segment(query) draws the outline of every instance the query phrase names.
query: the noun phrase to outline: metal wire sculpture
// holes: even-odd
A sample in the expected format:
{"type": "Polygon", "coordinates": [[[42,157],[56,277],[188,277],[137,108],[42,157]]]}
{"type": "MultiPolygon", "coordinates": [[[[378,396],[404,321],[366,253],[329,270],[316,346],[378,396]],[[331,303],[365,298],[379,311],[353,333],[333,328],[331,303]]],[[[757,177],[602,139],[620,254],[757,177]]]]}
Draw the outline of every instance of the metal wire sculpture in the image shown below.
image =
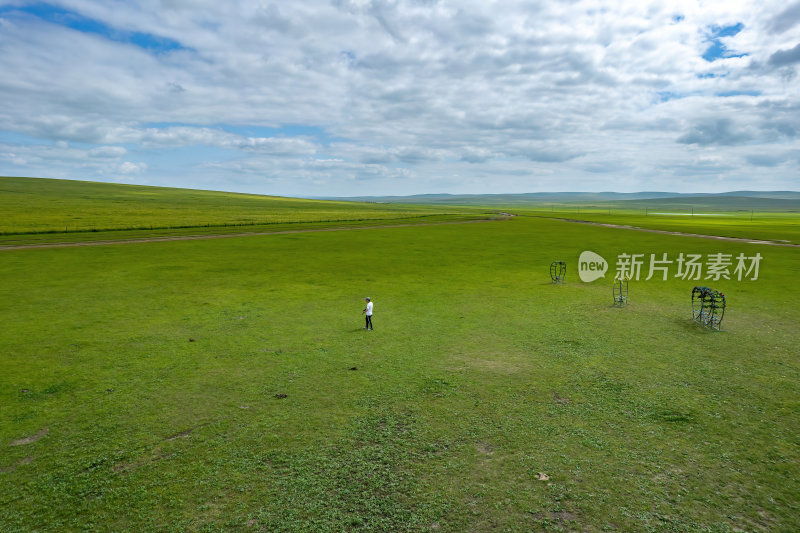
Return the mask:
{"type": "Polygon", "coordinates": [[[628,301],[628,286],[629,278],[626,276],[615,280],[612,287],[612,291],[614,306],[619,307],[624,307],[628,301]]]}
{"type": "Polygon", "coordinates": [[[692,292],[692,305],[693,319],[699,324],[709,329],[719,331],[726,307],[726,299],[724,294],[708,287],[700,286],[695,286],[692,292]]]}
{"type": "Polygon", "coordinates": [[[563,283],[565,278],[566,270],[566,263],[563,261],[553,261],[550,266],[550,274],[552,283],[557,284],[563,283]]]}

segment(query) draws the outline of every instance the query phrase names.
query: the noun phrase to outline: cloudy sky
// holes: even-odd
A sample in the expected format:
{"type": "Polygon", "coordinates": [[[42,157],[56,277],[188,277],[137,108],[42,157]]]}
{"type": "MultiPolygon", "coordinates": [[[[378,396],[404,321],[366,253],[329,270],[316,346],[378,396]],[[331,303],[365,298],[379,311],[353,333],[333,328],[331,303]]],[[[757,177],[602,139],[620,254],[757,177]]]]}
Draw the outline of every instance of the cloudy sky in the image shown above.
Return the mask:
{"type": "Polygon", "coordinates": [[[0,0],[0,175],[51,177],[299,196],[336,196],[435,193],[504,193],[550,191],[636,191],[717,192],[733,190],[800,190],[800,0],[627,1],[355,0],[240,1],[196,0],[66,0],[47,3],[0,0]]]}

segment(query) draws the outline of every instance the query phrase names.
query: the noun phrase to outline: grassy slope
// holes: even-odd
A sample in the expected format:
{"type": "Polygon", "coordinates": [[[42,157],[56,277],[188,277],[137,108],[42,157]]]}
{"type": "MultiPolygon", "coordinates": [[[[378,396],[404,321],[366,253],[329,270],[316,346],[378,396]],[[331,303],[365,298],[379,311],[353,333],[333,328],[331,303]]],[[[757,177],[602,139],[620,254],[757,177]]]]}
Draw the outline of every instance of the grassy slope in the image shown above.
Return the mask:
{"type": "Polygon", "coordinates": [[[458,212],[475,212],[475,209],[367,204],[308,200],[208,191],[49,179],[0,177],[0,233],[39,232],[55,232],[110,229],[179,227],[233,224],[266,224],[373,219],[380,220],[458,212]]]}
{"type": "Polygon", "coordinates": [[[516,530],[798,530],[800,473],[797,336],[800,260],[796,250],[630,232],[537,219],[519,219],[491,224],[410,228],[3,253],[0,268],[0,406],[0,472],[0,522],[6,530],[223,530],[516,530]],[[550,286],[546,267],[557,258],[574,262],[584,248],[610,258],[619,253],[760,253],[765,257],[759,281],[714,283],[728,295],[730,305],[722,333],[710,334],[690,322],[689,295],[694,282],[675,280],[634,283],[628,308],[612,309],[608,283],[580,284],[571,269],[566,286],[550,286]],[[375,333],[360,330],[364,295],[375,299],[375,333]],[[38,442],[8,447],[8,442],[48,429],[38,442]]]}

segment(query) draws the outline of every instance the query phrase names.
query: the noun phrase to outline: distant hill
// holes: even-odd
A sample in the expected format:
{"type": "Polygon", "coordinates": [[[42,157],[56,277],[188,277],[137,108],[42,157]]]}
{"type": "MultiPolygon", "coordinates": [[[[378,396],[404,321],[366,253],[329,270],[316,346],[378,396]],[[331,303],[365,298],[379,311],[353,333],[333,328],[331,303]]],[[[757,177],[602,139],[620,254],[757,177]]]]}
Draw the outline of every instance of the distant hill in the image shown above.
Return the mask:
{"type": "Polygon", "coordinates": [[[448,204],[491,205],[499,204],[503,205],[536,202],[604,201],[613,200],[663,198],[676,196],[676,193],[662,192],[650,192],[628,193],[604,192],[595,193],[587,192],[541,192],[537,193],[501,194],[423,194],[404,196],[371,196],[336,198],[326,198],[350,201],[405,203],[437,203],[448,204]]]}
{"type": "Polygon", "coordinates": [[[632,201],[625,201],[625,205],[641,207],[677,209],[676,210],[695,208],[729,211],[741,210],[796,211],[800,210],[800,197],[781,197],[769,195],[775,193],[763,193],[763,196],[741,196],[734,194],[695,196],[683,196],[667,198],[632,201]]]}
{"type": "Polygon", "coordinates": [[[731,192],[719,194],[715,196],[735,196],[740,197],[763,198],[786,199],[800,199],[800,192],[794,191],[735,191],[731,192]]]}
{"type": "Polygon", "coordinates": [[[558,204],[619,204],[619,202],[664,205],[706,206],[718,204],[720,208],[747,209],[800,209],[800,191],[733,191],[724,193],[695,193],[687,194],[668,192],[643,192],[629,193],[607,192],[542,192],[536,193],[465,195],[451,194],[425,194],[405,196],[371,196],[327,198],[348,201],[390,203],[501,206],[517,206],[553,203],[558,204]]]}

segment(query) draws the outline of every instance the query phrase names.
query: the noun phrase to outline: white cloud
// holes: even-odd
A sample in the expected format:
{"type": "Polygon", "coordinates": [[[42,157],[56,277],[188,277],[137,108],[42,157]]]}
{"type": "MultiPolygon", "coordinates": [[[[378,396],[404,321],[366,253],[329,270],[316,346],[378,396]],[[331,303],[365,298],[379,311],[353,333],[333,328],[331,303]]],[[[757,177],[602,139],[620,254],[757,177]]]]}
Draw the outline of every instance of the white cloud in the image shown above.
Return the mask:
{"type": "Polygon", "coordinates": [[[127,154],[127,150],[125,148],[117,146],[101,146],[103,147],[94,148],[88,151],[88,156],[96,158],[118,158],[123,156],[127,154]]]}
{"type": "Polygon", "coordinates": [[[710,167],[725,178],[723,185],[755,179],[747,188],[761,188],[764,168],[781,188],[798,188],[796,168],[757,154],[793,154],[799,149],[800,91],[796,86],[797,4],[746,1],[611,3],[595,0],[569,2],[487,1],[381,0],[325,0],[302,2],[202,2],[144,0],[112,3],[89,0],[61,0],[54,4],[124,33],[164,38],[181,46],[161,51],[56,24],[16,8],[0,10],[0,71],[13,74],[0,77],[0,132],[15,140],[0,151],[0,172],[49,176],[101,177],[122,173],[148,183],[193,187],[186,176],[204,180],[204,187],[281,194],[361,194],[367,181],[376,194],[427,192],[516,192],[564,189],[707,189],[712,183],[674,181],[676,176],[707,176],[710,167]],[[739,24],[741,32],[719,38],[727,49],[743,56],[703,60],[713,29],[739,24]],[[711,165],[695,156],[703,149],[731,164],[711,165]],[[734,152],[737,145],[747,147],[750,158],[734,152]],[[261,173],[264,180],[240,180],[261,173]],[[58,140],[80,148],[57,147],[58,140]]]}
{"type": "Polygon", "coordinates": [[[301,138],[296,138],[274,137],[270,138],[258,137],[249,137],[245,138],[238,138],[225,145],[248,152],[267,154],[278,156],[307,156],[315,154],[318,150],[317,145],[309,140],[301,138]]]}
{"type": "Polygon", "coordinates": [[[144,163],[137,163],[126,161],[119,165],[118,170],[121,173],[125,175],[134,174],[138,174],[145,171],[147,169],[147,165],[144,163]]]}

